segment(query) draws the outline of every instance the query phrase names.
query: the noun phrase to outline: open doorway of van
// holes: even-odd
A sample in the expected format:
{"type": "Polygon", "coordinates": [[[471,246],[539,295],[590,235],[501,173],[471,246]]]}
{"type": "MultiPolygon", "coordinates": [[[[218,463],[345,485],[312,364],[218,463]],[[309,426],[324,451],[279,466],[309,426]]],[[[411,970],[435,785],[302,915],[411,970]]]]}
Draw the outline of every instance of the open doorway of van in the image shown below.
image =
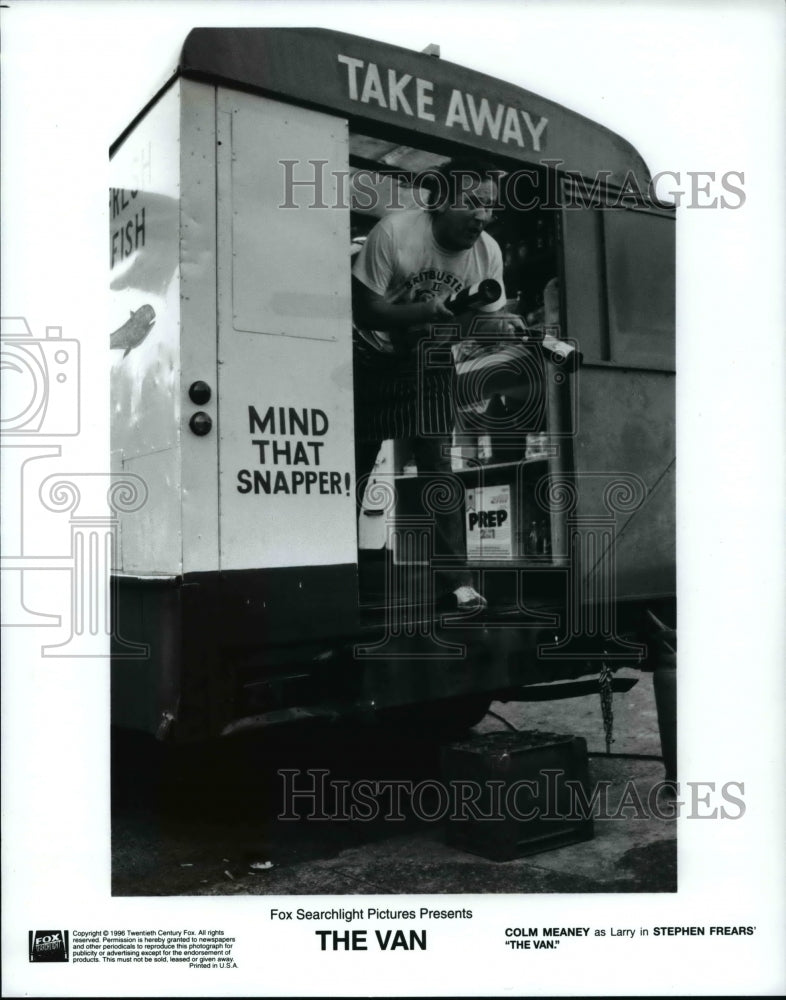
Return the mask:
{"type": "MultiPolygon", "coordinates": [[[[552,560],[554,534],[550,512],[536,506],[533,485],[557,460],[548,444],[549,414],[556,404],[540,354],[520,337],[509,343],[479,335],[451,344],[449,362],[455,367],[454,416],[450,447],[451,482],[443,485],[462,512],[464,554],[468,566],[523,566],[552,560]]],[[[378,607],[432,593],[415,579],[429,571],[429,545],[416,530],[404,530],[401,525],[429,516],[429,470],[418,467],[410,438],[397,436],[384,439],[359,501],[358,534],[359,592],[361,607],[378,607]]],[[[501,249],[506,302],[502,311],[520,316],[534,333],[559,320],[558,214],[546,208],[549,178],[541,167],[526,172],[527,187],[498,184],[493,218],[485,230],[501,249]]],[[[349,194],[351,239],[350,254],[353,262],[375,225],[390,212],[426,210],[432,196],[435,172],[453,156],[473,154],[470,149],[428,150],[351,131],[349,194]]],[[[367,414],[356,405],[356,435],[362,435],[367,414]]],[[[355,342],[367,353],[369,338],[355,327],[355,342]]],[[[364,377],[356,359],[355,379],[364,377]]]]}

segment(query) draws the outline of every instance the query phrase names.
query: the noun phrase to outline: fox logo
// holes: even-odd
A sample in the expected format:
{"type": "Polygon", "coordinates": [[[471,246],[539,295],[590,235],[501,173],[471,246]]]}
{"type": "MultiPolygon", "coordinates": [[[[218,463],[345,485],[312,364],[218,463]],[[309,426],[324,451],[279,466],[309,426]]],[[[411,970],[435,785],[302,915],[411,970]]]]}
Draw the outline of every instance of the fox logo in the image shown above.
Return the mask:
{"type": "Polygon", "coordinates": [[[65,930],[36,930],[28,932],[29,938],[29,962],[69,962],[69,932],[65,930]]]}

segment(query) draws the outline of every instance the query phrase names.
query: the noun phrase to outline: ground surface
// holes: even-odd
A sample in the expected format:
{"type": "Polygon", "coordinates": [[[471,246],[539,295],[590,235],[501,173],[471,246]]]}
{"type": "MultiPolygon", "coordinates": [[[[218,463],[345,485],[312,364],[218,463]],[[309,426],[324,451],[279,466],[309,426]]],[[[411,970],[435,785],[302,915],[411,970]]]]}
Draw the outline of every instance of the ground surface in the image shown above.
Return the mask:
{"type": "MultiPolygon", "coordinates": [[[[658,799],[655,815],[647,806],[648,793],[663,777],[658,734],[651,675],[630,671],[640,682],[628,693],[614,696],[614,756],[606,757],[599,698],[595,695],[555,702],[497,703],[473,732],[478,735],[496,731],[535,730],[584,736],[589,749],[590,786],[607,781],[607,814],[618,818],[595,819],[593,839],[500,863],[447,845],[445,821],[420,820],[405,803],[401,819],[381,818],[368,822],[316,819],[282,820],[284,780],[278,772],[286,768],[299,772],[295,780],[305,782],[308,769],[328,769],[329,779],[419,782],[440,777],[440,740],[438,735],[389,730],[325,727],[276,733],[215,751],[191,751],[161,775],[160,763],[151,759],[146,748],[125,745],[116,760],[113,796],[113,893],[117,895],[164,895],[643,892],[674,892],[677,884],[675,826],[658,799]]],[[[335,816],[334,800],[324,808],[335,816]]]]}

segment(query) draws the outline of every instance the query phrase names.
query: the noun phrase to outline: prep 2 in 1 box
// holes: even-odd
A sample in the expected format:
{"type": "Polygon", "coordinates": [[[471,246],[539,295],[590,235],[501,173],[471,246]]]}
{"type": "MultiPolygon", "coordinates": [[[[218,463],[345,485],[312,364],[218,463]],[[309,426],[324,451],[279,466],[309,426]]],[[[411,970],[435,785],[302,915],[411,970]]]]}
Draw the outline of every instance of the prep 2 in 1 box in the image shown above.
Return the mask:
{"type": "Polygon", "coordinates": [[[467,558],[490,558],[511,559],[514,554],[514,538],[511,484],[487,486],[466,489],[465,515],[467,558]]]}

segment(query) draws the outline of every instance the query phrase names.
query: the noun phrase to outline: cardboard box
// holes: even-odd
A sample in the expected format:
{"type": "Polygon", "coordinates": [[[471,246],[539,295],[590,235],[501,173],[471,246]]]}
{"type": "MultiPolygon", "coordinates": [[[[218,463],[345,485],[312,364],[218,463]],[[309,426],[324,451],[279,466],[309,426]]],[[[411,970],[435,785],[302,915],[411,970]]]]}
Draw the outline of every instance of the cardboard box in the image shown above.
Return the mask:
{"type": "Polygon", "coordinates": [[[513,500],[513,492],[510,484],[478,487],[466,489],[465,518],[467,559],[481,558],[492,559],[511,559],[515,553],[515,534],[513,500]]]}

